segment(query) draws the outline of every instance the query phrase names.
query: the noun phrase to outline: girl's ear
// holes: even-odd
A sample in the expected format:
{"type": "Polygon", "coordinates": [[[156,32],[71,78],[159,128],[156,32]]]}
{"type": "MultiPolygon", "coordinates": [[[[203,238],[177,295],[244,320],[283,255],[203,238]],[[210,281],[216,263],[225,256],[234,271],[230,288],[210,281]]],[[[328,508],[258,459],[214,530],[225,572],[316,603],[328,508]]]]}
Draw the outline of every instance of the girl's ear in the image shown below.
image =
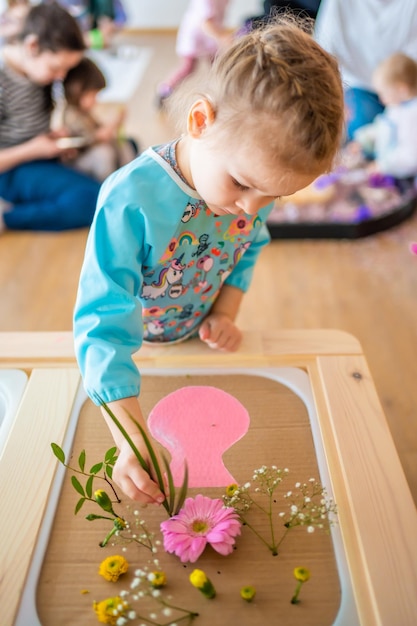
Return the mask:
{"type": "Polygon", "coordinates": [[[24,43],[25,48],[31,57],[32,56],[37,56],[39,53],[39,43],[38,36],[34,34],[30,34],[25,37],[23,44],[24,43]]]}
{"type": "Polygon", "coordinates": [[[205,99],[200,99],[194,102],[189,111],[187,122],[187,131],[190,136],[197,138],[215,121],[215,113],[213,105],[209,100],[204,98],[205,99]]]}

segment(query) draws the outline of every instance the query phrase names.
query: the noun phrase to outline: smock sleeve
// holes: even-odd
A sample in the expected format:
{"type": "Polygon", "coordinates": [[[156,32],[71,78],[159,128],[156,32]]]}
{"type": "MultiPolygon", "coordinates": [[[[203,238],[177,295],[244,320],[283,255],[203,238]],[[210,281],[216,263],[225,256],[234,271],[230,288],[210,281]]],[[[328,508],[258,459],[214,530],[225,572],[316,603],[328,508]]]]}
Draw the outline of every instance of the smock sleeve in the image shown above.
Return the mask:
{"type": "Polygon", "coordinates": [[[138,395],[140,387],[140,376],[132,357],[142,343],[142,321],[141,304],[137,297],[142,285],[142,267],[148,252],[147,246],[144,242],[144,216],[139,207],[120,197],[121,188],[103,187],[99,195],[97,212],[88,237],[85,257],[81,273],[74,317],[74,334],[76,355],[87,393],[96,402],[98,397],[106,402],[138,395]]]}

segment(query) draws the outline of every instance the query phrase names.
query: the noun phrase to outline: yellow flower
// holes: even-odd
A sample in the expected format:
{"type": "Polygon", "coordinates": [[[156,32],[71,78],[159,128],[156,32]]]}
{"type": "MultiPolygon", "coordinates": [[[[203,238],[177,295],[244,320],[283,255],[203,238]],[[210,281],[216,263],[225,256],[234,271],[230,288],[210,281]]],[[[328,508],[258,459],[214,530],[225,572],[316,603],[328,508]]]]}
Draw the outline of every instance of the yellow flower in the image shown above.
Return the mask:
{"type": "Polygon", "coordinates": [[[161,588],[161,587],[165,586],[167,581],[165,572],[161,571],[153,571],[148,575],[148,579],[152,586],[153,587],[157,589],[161,588]]]}
{"type": "Polygon", "coordinates": [[[291,604],[297,604],[300,602],[298,598],[302,585],[309,580],[310,576],[310,572],[307,568],[303,567],[296,567],[293,572],[297,582],[296,588],[293,596],[291,599],[291,604]]]}
{"type": "Polygon", "coordinates": [[[197,588],[201,588],[207,583],[208,579],[204,571],[198,569],[194,569],[192,573],[190,574],[189,578],[192,585],[197,588]]]}
{"type": "Polygon", "coordinates": [[[250,586],[246,586],[241,588],[240,593],[241,596],[245,601],[250,602],[252,601],[256,594],[256,591],[254,587],[250,586]]]}
{"type": "Polygon", "coordinates": [[[118,618],[124,615],[124,614],[128,608],[128,603],[120,598],[119,596],[108,598],[100,602],[94,602],[93,607],[98,619],[100,623],[108,624],[111,626],[116,626],[118,618]]]}
{"type": "Polygon", "coordinates": [[[122,518],[118,517],[116,517],[113,522],[116,529],[120,531],[125,529],[127,524],[126,525],[126,521],[122,518]]]}
{"type": "Polygon", "coordinates": [[[115,555],[108,557],[101,562],[99,569],[99,574],[109,581],[116,582],[120,575],[124,574],[128,569],[129,565],[126,559],[122,556],[115,555]]]}
{"type": "Polygon", "coordinates": [[[227,497],[232,497],[238,489],[238,485],[234,483],[227,486],[225,492],[227,497]]]}
{"type": "Polygon", "coordinates": [[[104,511],[111,513],[115,516],[117,516],[116,515],[113,510],[111,501],[108,495],[104,490],[100,489],[94,492],[94,499],[104,511]]]}
{"type": "Polygon", "coordinates": [[[294,570],[294,577],[295,577],[297,581],[304,582],[308,581],[310,577],[310,572],[307,568],[303,567],[296,567],[294,570]]]}
{"type": "Polygon", "coordinates": [[[215,589],[211,581],[210,581],[203,570],[196,569],[190,574],[189,579],[192,585],[198,589],[209,599],[215,598],[216,593],[215,589]]]}

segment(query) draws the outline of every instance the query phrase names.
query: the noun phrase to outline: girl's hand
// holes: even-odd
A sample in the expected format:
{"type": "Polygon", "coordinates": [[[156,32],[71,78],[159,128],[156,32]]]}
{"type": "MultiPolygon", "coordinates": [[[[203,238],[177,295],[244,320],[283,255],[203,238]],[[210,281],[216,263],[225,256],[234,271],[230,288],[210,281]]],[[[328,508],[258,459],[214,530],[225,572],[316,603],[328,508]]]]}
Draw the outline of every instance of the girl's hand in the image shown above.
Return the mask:
{"type": "Polygon", "coordinates": [[[234,352],[238,349],[242,339],[242,333],[229,316],[223,313],[216,313],[214,312],[206,317],[199,330],[199,338],[203,341],[211,348],[234,352]]]}
{"type": "MultiPolygon", "coordinates": [[[[127,441],[123,440],[120,445],[118,459],[114,467],[113,478],[116,483],[128,497],[143,504],[161,504],[165,499],[157,484],[149,474],[143,469],[127,441]]],[[[129,435],[142,456],[151,468],[147,449],[141,434],[140,433],[129,435]]]]}

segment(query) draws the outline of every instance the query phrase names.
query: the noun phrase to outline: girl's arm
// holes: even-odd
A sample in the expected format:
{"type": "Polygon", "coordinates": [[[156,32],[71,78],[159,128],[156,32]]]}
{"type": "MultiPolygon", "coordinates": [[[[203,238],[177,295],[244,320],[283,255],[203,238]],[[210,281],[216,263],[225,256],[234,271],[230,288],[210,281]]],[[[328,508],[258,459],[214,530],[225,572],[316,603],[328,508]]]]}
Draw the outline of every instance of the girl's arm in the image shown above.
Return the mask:
{"type": "Polygon", "coordinates": [[[216,40],[219,45],[230,43],[232,38],[228,30],[223,27],[219,26],[212,18],[208,18],[202,22],[202,30],[209,36],[216,40]]]}
{"type": "Polygon", "coordinates": [[[200,339],[208,344],[212,348],[230,351],[234,351],[238,349],[242,339],[242,334],[238,327],[234,323],[238,313],[243,296],[243,292],[234,286],[224,285],[221,289],[220,293],[209,314],[205,319],[200,328],[199,333],[200,339]]]}
{"type": "MultiPolygon", "coordinates": [[[[243,296],[250,284],[254,267],[260,252],[265,245],[269,243],[270,237],[266,225],[262,223],[256,236],[225,282],[216,301],[213,306],[210,313],[205,319],[200,328],[199,333],[199,338],[213,348],[230,351],[236,351],[241,343],[242,334],[235,322],[243,296]]],[[[264,221],[272,208],[272,204],[259,212],[264,221]]]]}

